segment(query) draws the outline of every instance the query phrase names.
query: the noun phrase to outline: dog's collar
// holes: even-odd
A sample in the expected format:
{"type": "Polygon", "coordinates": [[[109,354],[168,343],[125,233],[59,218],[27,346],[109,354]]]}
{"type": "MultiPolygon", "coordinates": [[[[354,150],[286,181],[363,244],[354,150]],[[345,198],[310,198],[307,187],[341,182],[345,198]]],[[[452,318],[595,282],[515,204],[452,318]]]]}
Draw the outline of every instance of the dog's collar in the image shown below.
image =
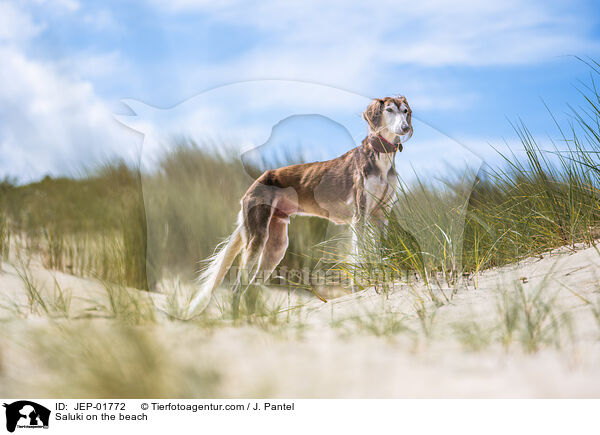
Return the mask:
{"type": "Polygon", "coordinates": [[[375,136],[369,136],[369,142],[371,146],[376,152],[381,153],[393,153],[399,151],[401,152],[403,148],[400,141],[396,144],[392,143],[388,141],[379,134],[375,136]]]}

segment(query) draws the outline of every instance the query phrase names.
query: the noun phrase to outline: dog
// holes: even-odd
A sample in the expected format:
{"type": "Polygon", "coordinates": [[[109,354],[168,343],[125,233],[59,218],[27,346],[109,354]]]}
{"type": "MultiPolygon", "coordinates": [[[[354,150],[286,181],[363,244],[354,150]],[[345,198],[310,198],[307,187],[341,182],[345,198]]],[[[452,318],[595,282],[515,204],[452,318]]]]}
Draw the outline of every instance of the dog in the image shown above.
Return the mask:
{"type": "Polygon", "coordinates": [[[327,219],[337,224],[350,224],[353,229],[352,245],[355,258],[358,254],[358,236],[367,219],[373,218],[382,225],[387,226],[386,215],[398,181],[394,161],[396,153],[402,151],[404,143],[413,136],[412,111],[404,96],[373,99],[362,115],[368,125],[368,134],[361,145],[332,160],[288,166],[264,172],[249,188],[241,199],[241,208],[235,230],[218,248],[199,277],[199,290],[190,304],[189,313],[196,313],[204,309],[209,302],[213,291],[220,285],[237,256],[241,252],[240,270],[248,274],[248,285],[242,289],[240,276],[234,289],[233,312],[237,318],[240,296],[255,280],[258,274],[266,280],[282,260],[288,247],[288,226],[292,215],[316,216],[327,219]]]}

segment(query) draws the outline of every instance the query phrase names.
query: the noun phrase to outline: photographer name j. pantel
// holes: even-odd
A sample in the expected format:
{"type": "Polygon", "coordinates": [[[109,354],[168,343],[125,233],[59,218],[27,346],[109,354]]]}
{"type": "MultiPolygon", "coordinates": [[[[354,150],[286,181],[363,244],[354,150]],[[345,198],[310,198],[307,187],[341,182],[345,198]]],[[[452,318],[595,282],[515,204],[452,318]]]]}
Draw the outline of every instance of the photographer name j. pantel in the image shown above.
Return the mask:
{"type": "Polygon", "coordinates": [[[289,403],[280,403],[276,404],[268,402],[260,403],[256,401],[252,410],[256,411],[260,410],[267,411],[295,411],[295,402],[289,403]]]}

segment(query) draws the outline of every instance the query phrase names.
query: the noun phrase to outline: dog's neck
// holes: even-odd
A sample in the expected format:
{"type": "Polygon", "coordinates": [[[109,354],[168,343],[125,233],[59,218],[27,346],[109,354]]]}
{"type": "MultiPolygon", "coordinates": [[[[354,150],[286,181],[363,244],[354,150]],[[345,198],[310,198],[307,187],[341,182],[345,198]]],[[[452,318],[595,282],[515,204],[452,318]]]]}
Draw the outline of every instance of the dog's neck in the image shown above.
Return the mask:
{"type": "Polygon", "coordinates": [[[377,153],[394,153],[402,150],[402,145],[399,136],[390,134],[370,132],[368,136],[366,141],[371,148],[377,153]]]}

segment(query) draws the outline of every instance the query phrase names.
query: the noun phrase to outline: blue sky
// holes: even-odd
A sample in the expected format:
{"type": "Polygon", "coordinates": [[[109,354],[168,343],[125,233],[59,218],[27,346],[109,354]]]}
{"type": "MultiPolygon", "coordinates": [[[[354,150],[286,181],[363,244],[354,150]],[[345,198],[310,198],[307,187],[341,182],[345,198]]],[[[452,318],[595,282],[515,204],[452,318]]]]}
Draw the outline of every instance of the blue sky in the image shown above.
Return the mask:
{"type": "MultiPolygon", "coordinates": [[[[582,101],[575,88],[579,80],[588,80],[588,68],[571,56],[600,58],[600,6],[592,1],[430,1],[416,2],[382,1],[365,3],[343,1],[261,2],[185,0],[159,1],[26,0],[0,3],[0,177],[8,175],[27,181],[47,174],[64,174],[114,155],[135,158],[141,147],[141,137],[116,122],[112,115],[129,113],[121,99],[138,100],[159,108],[171,108],[206,90],[240,81],[272,79],[315,83],[367,97],[406,94],[416,118],[490,156],[489,145],[516,140],[507,119],[522,118],[539,138],[555,132],[542,101],[542,97],[562,119],[566,118],[566,103],[577,104],[582,101]]],[[[288,142],[323,151],[318,142],[325,134],[320,123],[308,120],[298,125],[297,119],[283,137],[288,142]],[[302,141],[302,133],[313,139],[302,141]]],[[[452,149],[433,145],[431,135],[416,135],[409,145],[416,151],[402,156],[417,167],[421,160],[452,158],[452,149]]],[[[342,139],[338,146],[328,144],[322,156],[331,157],[348,146],[342,139]]],[[[188,113],[174,112],[182,118],[170,127],[198,121],[188,113]]],[[[363,107],[351,107],[357,115],[363,107]]]]}

